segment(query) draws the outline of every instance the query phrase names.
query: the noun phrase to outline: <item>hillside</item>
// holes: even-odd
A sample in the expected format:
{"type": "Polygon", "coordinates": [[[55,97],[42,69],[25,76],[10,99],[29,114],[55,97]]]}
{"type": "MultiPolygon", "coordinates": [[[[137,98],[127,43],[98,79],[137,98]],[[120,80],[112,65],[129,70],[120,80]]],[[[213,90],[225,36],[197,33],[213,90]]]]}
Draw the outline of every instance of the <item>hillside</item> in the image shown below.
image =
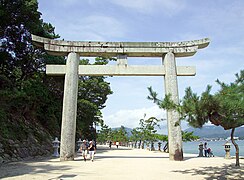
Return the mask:
{"type": "MultiPolygon", "coordinates": [[[[222,127],[218,126],[205,126],[202,128],[193,128],[191,127],[185,130],[186,131],[190,132],[192,131],[195,133],[193,134],[202,138],[225,138],[230,137],[231,130],[224,130],[222,127]]],[[[234,136],[241,138],[244,138],[244,127],[238,127],[240,128],[236,128],[234,136]]]]}
{"type": "MultiPolygon", "coordinates": [[[[127,136],[131,137],[130,136],[132,135],[131,130],[132,132],[132,128],[124,127],[127,133],[127,136]]],[[[115,127],[117,128],[112,128],[112,130],[117,130],[121,128],[122,127],[115,127]]]]}
{"type": "MultiPolygon", "coordinates": [[[[231,130],[225,130],[220,126],[215,126],[209,125],[211,126],[205,126],[201,128],[194,128],[192,127],[188,128],[185,130],[184,131],[192,132],[193,130],[194,134],[194,135],[199,136],[201,138],[225,138],[230,137],[231,130]]],[[[244,139],[244,127],[238,127],[240,128],[236,128],[234,136],[239,138],[244,139]]],[[[132,129],[127,127],[124,127],[126,131],[128,136],[129,136],[133,135],[131,133],[132,129]]],[[[115,128],[112,128],[112,130],[117,130],[121,128],[119,127],[115,128]]]]}

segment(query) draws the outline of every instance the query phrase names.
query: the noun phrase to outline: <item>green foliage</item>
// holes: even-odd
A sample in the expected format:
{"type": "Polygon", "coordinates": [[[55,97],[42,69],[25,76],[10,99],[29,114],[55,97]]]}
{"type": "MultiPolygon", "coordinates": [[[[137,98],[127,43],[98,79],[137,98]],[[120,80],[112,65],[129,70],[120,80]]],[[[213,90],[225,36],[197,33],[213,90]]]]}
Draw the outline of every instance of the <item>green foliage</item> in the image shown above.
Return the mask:
{"type": "MultiPolygon", "coordinates": [[[[182,131],[182,140],[185,142],[189,141],[193,141],[199,139],[199,137],[194,135],[193,132],[182,131]]],[[[168,142],[168,136],[166,135],[156,134],[156,139],[161,141],[168,142]]]]}
{"type": "MultiPolygon", "coordinates": [[[[40,17],[41,13],[38,10],[38,4],[37,0],[0,0],[0,77],[0,111],[3,111],[1,118],[1,135],[10,138],[26,138],[29,133],[33,133],[34,127],[44,128],[49,131],[49,133],[57,134],[60,130],[62,102],[62,95],[56,81],[51,80],[41,73],[46,69],[44,67],[46,63],[55,61],[60,64],[64,64],[64,58],[50,56],[45,53],[41,49],[37,49],[31,45],[31,33],[50,38],[60,37],[54,33],[54,27],[49,23],[45,23],[40,17]],[[51,91],[55,89],[57,91],[51,91]]],[[[35,133],[42,139],[44,139],[40,133],[35,133]]]]}
{"type": "MultiPolygon", "coordinates": [[[[36,47],[31,44],[31,33],[40,36],[52,39],[60,37],[54,32],[55,28],[49,23],[45,23],[40,17],[41,13],[38,10],[38,4],[37,0],[0,0],[0,95],[0,121],[1,125],[0,130],[0,137],[25,139],[30,134],[34,134],[36,138],[42,140],[47,139],[46,134],[51,134],[56,136],[60,136],[63,90],[63,85],[64,77],[47,77],[44,72],[46,64],[65,64],[65,57],[57,57],[46,54],[43,50],[36,47]]],[[[77,133],[85,138],[96,138],[96,133],[93,124],[100,121],[97,116],[101,116],[101,109],[105,107],[105,103],[108,95],[112,93],[110,88],[104,77],[90,77],[86,76],[80,78],[78,101],[77,126],[77,133]]],[[[115,58],[105,57],[99,57],[95,59],[95,65],[104,65],[115,58]]],[[[89,64],[89,60],[81,60],[81,64],[89,64]]]]}
{"type": "Polygon", "coordinates": [[[108,141],[110,141],[117,142],[115,141],[122,142],[127,142],[128,140],[127,132],[126,131],[124,127],[125,126],[122,126],[118,129],[113,130],[106,125],[102,123],[101,126],[101,130],[99,131],[97,141],[100,142],[104,143],[108,141]]]}
{"type": "Polygon", "coordinates": [[[200,97],[195,94],[194,95],[189,87],[186,91],[186,94],[182,102],[182,111],[181,113],[186,120],[194,127],[200,127],[204,124],[209,121],[217,126],[220,125],[225,129],[229,129],[237,127],[244,125],[244,93],[243,89],[244,85],[243,77],[244,71],[241,71],[240,76],[237,74],[236,76],[237,78],[235,82],[228,85],[217,80],[217,83],[221,86],[219,91],[213,95],[210,94],[211,87],[209,85],[205,92],[204,91],[200,97]],[[194,96],[195,98],[191,98],[194,96]]]}
{"type": "Polygon", "coordinates": [[[61,111],[61,104],[59,99],[51,93],[45,85],[41,81],[36,79],[34,79],[24,82],[23,89],[19,90],[15,89],[14,91],[10,91],[6,90],[0,91],[2,95],[4,95],[1,99],[3,104],[1,105],[5,107],[5,113],[9,113],[10,118],[16,117],[23,118],[27,120],[34,119],[38,120],[39,123],[51,131],[51,130],[56,131],[55,129],[59,129],[59,122],[56,118],[61,119],[59,112],[61,111]],[[54,122],[56,127],[52,127],[54,126],[50,124],[54,122]]]}
{"type": "Polygon", "coordinates": [[[179,107],[173,102],[171,98],[171,94],[166,94],[164,99],[162,100],[158,99],[157,95],[159,95],[154,91],[153,91],[152,87],[148,87],[149,93],[150,95],[146,98],[149,100],[151,100],[158,105],[159,108],[169,110],[173,110],[177,108],[179,107]]]}
{"type": "MultiPolygon", "coordinates": [[[[80,78],[78,90],[78,101],[77,122],[77,128],[78,136],[82,137],[83,138],[94,139],[96,138],[94,133],[91,133],[94,131],[93,127],[94,123],[98,123],[100,119],[96,117],[101,115],[101,109],[105,107],[104,105],[107,99],[108,94],[109,95],[113,93],[112,92],[110,88],[109,83],[105,81],[105,77],[82,76],[80,78]]],[[[95,59],[95,61],[94,65],[103,64],[104,64],[108,63],[108,59],[102,58],[103,57],[99,57],[95,59]]],[[[81,59],[80,64],[86,65],[90,64],[88,59],[81,59]]]]}
{"type": "Polygon", "coordinates": [[[159,134],[155,134],[157,140],[165,142],[168,142],[168,136],[166,135],[159,134]]]}
{"type": "Polygon", "coordinates": [[[182,119],[187,121],[191,126],[196,127],[201,127],[209,121],[215,125],[219,125],[226,129],[230,129],[244,125],[244,69],[239,73],[241,74],[236,74],[236,78],[235,82],[229,84],[229,85],[219,81],[219,80],[215,81],[220,85],[220,90],[214,95],[210,94],[211,86],[208,85],[205,91],[199,96],[195,93],[193,93],[190,87],[185,90],[185,95],[182,100],[180,104],[174,104],[168,96],[163,100],[158,100],[151,88],[149,88],[150,95],[148,99],[153,100],[163,109],[172,109],[177,110],[180,114],[182,119]]]}
{"type": "MultiPolygon", "coordinates": [[[[235,82],[228,84],[223,83],[218,80],[216,81],[221,87],[221,88],[215,96],[217,100],[219,103],[218,116],[220,120],[221,121],[213,124],[219,125],[218,124],[222,126],[225,129],[229,129],[237,127],[244,125],[244,70],[243,70],[239,72],[241,73],[240,74],[236,74],[236,78],[235,82]]],[[[210,119],[210,121],[214,121],[212,120],[210,119]]]]}
{"type": "Polygon", "coordinates": [[[192,92],[191,88],[187,88],[185,91],[185,95],[183,98],[182,102],[182,106],[179,106],[181,110],[180,112],[181,116],[181,119],[184,119],[188,121],[191,126],[196,127],[202,127],[202,125],[209,121],[209,110],[214,108],[214,109],[218,108],[217,103],[211,94],[210,95],[211,86],[207,86],[207,88],[205,92],[203,92],[201,96],[199,96],[195,93],[192,92]]]}
{"type": "Polygon", "coordinates": [[[140,119],[139,125],[140,126],[132,130],[132,135],[131,140],[136,141],[141,141],[143,142],[148,141],[152,142],[158,140],[158,138],[160,138],[158,134],[156,134],[157,130],[156,131],[155,127],[159,127],[158,123],[160,120],[154,117],[151,117],[147,119],[144,119],[146,118],[146,114],[144,114],[144,118],[143,119],[140,119]]]}
{"type": "Polygon", "coordinates": [[[7,115],[4,109],[2,108],[4,107],[0,107],[0,121],[1,127],[0,125],[0,130],[2,137],[6,138],[10,136],[11,132],[10,133],[10,128],[8,128],[8,124],[6,123],[5,123],[8,119],[7,120],[7,115]]]}
{"type": "Polygon", "coordinates": [[[182,131],[182,139],[184,142],[191,141],[199,139],[199,137],[194,135],[193,132],[182,131]]]}
{"type": "Polygon", "coordinates": [[[112,131],[111,137],[112,141],[116,142],[114,141],[123,142],[127,142],[128,140],[127,133],[124,126],[121,126],[119,129],[115,130],[112,131]]]}
{"type": "Polygon", "coordinates": [[[131,141],[137,141],[141,140],[142,135],[139,129],[140,128],[133,128],[131,132],[132,134],[132,136],[130,138],[131,141]]]}
{"type": "Polygon", "coordinates": [[[44,53],[39,49],[35,49],[31,44],[31,33],[51,38],[56,38],[60,36],[54,34],[54,28],[51,24],[47,24],[43,22],[40,18],[41,13],[38,10],[38,4],[37,0],[1,0],[0,3],[0,46],[0,73],[5,75],[13,84],[16,87],[20,89],[22,88],[22,81],[26,80],[33,77],[37,72],[43,70],[44,63],[42,57],[44,53]]]}
{"type": "MultiPolygon", "coordinates": [[[[7,119],[7,117],[5,111],[2,109],[0,109],[0,122],[2,122],[6,119],[7,119]]],[[[1,124],[2,124],[3,123],[1,123],[1,124]]]]}
{"type": "Polygon", "coordinates": [[[0,13],[1,23],[0,28],[1,26],[0,37],[4,33],[5,29],[10,26],[18,26],[25,25],[27,29],[38,29],[39,23],[40,25],[39,20],[41,13],[37,11],[38,7],[38,3],[37,0],[10,0],[12,1],[6,0],[1,0],[0,3],[0,13]]]}
{"type": "Polygon", "coordinates": [[[101,124],[101,130],[99,130],[97,138],[98,143],[99,142],[104,143],[110,140],[112,140],[111,134],[112,136],[112,132],[111,128],[109,128],[106,124],[102,123],[101,124]]]}

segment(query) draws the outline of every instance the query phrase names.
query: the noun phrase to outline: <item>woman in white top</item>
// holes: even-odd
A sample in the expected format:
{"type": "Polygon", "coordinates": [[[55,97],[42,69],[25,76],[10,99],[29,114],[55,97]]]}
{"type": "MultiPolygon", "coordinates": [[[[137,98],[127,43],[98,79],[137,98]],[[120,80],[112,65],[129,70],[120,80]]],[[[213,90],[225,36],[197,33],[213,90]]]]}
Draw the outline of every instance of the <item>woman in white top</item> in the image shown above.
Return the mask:
{"type": "Polygon", "coordinates": [[[89,144],[88,151],[89,149],[90,158],[92,161],[92,163],[94,159],[94,155],[96,151],[95,144],[94,146],[93,141],[90,141],[89,144]]]}

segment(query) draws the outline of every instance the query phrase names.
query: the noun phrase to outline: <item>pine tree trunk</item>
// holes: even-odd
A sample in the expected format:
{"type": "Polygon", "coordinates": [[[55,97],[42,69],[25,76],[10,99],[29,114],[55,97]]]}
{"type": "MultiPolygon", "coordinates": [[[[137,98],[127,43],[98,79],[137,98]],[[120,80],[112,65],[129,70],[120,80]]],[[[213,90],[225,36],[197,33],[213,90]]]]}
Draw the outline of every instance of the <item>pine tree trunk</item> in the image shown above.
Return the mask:
{"type": "Polygon", "coordinates": [[[236,152],[236,165],[234,165],[240,167],[239,160],[239,147],[237,143],[235,142],[234,138],[234,134],[235,128],[232,128],[231,135],[231,140],[234,146],[235,146],[236,152]]]}

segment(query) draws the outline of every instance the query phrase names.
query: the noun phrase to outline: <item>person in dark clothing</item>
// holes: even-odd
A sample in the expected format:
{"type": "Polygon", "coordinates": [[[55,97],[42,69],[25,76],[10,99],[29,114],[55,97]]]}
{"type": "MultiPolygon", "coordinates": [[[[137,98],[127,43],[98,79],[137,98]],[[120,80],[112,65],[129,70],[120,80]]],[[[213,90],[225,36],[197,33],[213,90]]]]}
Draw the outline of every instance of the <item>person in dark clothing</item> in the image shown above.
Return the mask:
{"type": "Polygon", "coordinates": [[[88,151],[89,149],[90,158],[92,161],[93,163],[94,159],[94,155],[96,151],[95,144],[94,146],[93,141],[90,141],[89,144],[88,151]]]}
{"type": "Polygon", "coordinates": [[[205,142],[204,145],[203,149],[204,147],[204,153],[205,157],[208,157],[208,153],[207,142],[205,142]]]}
{"type": "Polygon", "coordinates": [[[112,141],[109,141],[109,147],[111,150],[112,142],[112,141]]]}

